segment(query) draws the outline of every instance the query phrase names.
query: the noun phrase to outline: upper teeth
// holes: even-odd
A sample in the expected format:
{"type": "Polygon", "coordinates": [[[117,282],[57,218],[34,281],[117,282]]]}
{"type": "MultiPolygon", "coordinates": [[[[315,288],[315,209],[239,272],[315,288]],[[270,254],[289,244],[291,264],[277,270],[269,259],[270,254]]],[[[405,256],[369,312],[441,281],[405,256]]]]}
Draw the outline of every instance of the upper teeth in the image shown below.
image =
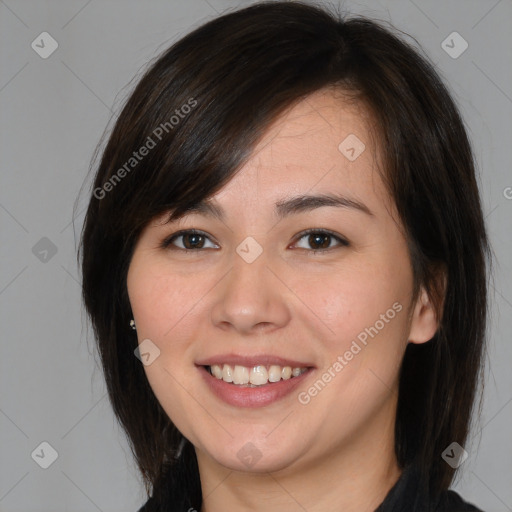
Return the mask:
{"type": "Polygon", "coordinates": [[[251,385],[255,386],[264,385],[270,382],[277,382],[282,379],[285,380],[299,376],[308,369],[299,367],[293,368],[289,366],[282,367],[278,365],[272,365],[268,366],[260,365],[256,365],[250,369],[244,366],[224,364],[225,365],[211,365],[210,370],[211,374],[217,378],[229,383],[240,385],[251,385]]]}

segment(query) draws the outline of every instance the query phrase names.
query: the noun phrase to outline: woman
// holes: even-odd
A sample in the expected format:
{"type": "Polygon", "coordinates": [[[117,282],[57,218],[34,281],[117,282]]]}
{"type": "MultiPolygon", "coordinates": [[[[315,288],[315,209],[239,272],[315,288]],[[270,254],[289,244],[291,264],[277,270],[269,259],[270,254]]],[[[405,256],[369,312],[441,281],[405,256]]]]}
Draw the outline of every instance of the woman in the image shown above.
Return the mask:
{"type": "Polygon", "coordinates": [[[431,64],[391,31],[366,18],[345,19],[305,3],[264,2],[220,17],[196,29],[165,52],[143,76],[119,116],[99,163],[82,235],[83,298],[93,324],[113,408],[129,438],[150,498],[141,510],[248,510],[367,511],[479,511],[448,488],[462,461],[481,364],[486,318],[486,262],[488,247],[470,145],[457,109],[431,64]]]}

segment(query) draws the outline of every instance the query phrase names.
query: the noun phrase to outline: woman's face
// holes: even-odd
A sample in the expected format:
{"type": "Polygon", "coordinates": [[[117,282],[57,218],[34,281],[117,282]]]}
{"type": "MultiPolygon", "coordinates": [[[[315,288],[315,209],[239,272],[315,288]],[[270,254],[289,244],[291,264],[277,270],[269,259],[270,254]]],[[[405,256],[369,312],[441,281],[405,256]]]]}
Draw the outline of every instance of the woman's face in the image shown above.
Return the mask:
{"type": "Polygon", "coordinates": [[[165,223],[166,215],[150,223],[140,237],[129,268],[127,284],[147,377],[156,397],[179,430],[195,445],[200,463],[206,460],[234,469],[266,472],[309,465],[360,446],[370,450],[372,443],[393,436],[399,366],[408,341],[419,343],[429,340],[437,330],[434,315],[424,293],[413,303],[413,277],[406,243],[392,203],[377,171],[378,157],[368,129],[370,120],[364,109],[321,90],[302,101],[272,125],[248,161],[227,185],[198,208],[173,223],[165,223]],[[196,234],[177,234],[183,230],[198,230],[196,234]]]}

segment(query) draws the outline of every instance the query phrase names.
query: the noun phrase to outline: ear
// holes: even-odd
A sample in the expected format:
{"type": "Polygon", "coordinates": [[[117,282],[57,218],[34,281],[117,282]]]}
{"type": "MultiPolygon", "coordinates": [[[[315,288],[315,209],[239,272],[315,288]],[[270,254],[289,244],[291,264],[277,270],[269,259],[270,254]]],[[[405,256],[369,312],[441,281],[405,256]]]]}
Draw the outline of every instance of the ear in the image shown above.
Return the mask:
{"type": "Polygon", "coordinates": [[[437,317],[435,306],[429,297],[425,289],[422,287],[415,305],[411,320],[410,329],[408,340],[411,343],[419,344],[427,342],[433,338],[438,328],[439,324],[437,317]]]}

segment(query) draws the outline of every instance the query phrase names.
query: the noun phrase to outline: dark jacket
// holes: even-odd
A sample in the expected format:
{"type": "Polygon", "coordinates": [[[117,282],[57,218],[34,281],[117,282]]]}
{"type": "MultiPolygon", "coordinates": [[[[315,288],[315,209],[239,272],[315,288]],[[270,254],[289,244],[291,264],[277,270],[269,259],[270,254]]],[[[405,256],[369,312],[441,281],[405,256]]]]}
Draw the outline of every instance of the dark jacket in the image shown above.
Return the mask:
{"type": "MultiPolygon", "coordinates": [[[[444,491],[438,499],[427,492],[420,489],[420,480],[417,472],[412,466],[405,469],[397,482],[388,493],[384,500],[374,512],[483,512],[482,510],[466,502],[455,492],[451,490],[444,491]]],[[[175,509],[172,497],[168,496],[162,500],[161,504],[157,504],[154,498],[150,498],[146,503],[138,512],[169,512],[175,509]]],[[[188,511],[185,508],[183,512],[188,511]]]]}

